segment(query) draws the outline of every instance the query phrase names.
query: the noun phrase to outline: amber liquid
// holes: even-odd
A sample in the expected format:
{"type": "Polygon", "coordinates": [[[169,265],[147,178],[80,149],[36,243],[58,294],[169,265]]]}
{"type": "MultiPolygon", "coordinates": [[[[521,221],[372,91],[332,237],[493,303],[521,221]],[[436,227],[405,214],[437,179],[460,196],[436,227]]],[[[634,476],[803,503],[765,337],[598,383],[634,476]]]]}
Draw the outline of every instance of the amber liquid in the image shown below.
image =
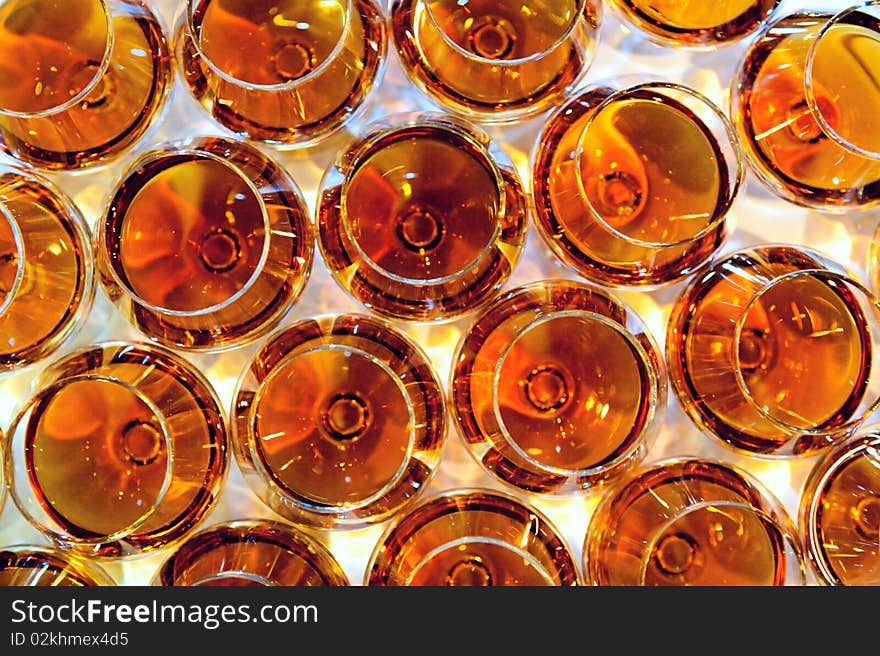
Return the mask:
{"type": "Polygon", "coordinates": [[[783,585],[786,581],[785,537],[775,524],[737,504],[750,505],[766,512],[761,496],[738,474],[721,465],[692,460],[649,469],[614,492],[596,512],[590,525],[585,568],[591,583],[601,585],[724,585],[728,586],[783,585]]]}
{"type": "Polygon", "coordinates": [[[212,528],[195,536],[182,545],[165,563],[156,575],[154,583],[165,586],[259,586],[263,585],[296,586],[348,585],[347,577],[333,557],[320,543],[289,526],[268,520],[256,520],[233,523],[212,528]]]}
{"type": "Polygon", "coordinates": [[[0,206],[15,222],[15,226],[0,211],[0,306],[5,306],[0,315],[0,367],[9,369],[35,361],[55,348],[72,332],[78,319],[91,303],[92,289],[86,249],[90,248],[88,232],[84,224],[77,224],[61,200],[49,189],[17,172],[0,172],[0,206]]]}
{"type": "MultiPolygon", "coordinates": [[[[779,422],[796,429],[829,431],[824,438],[801,437],[794,445],[794,453],[805,453],[825,446],[834,439],[834,428],[845,422],[859,406],[866,389],[873,349],[864,316],[852,293],[845,286],[832,284],[826,279],[805,275],[771,285],[745,317],[739,348],[739,360],[746,385],[755,402],[779,422]]],[[[773,453],[781,448],[793,435],[761,413],[736,384],[734,348],[735,325],[758,290],[760,282],[798,270],[823,267],[804,252],[785,247],[767,247],[736,254],[700,278],[676,303],[667,338],[670,374],[682,404],[693,418],[729,444],[749,451],[773,453]]]]}
{"type": "Polygon", "coordinates": [[[397,331],[366,316],[344,315],[300,322],[274,338],[258,355],[236,399],[237,455],[269,504],[281,514],[311,525],[358,525],[383,519],[417,495],[431,477],[446,432],[442,388],[424,356],[397,331]],[[268,475],[268,489],[256,473],[257,467],[268,475]]]}
{"type": "Polygon", "coordinates": [[[572,283],[546,282],[515,293],[494,305],[480,318],[463,341],[455,361],[453,392],[456,416],[473,453],[487,469],[507,482],[533,492],[570,492],[596,485],[642,457],[647,449],[641,442],[657,396],[657,370],[663,368],[658,354],[644,333],[638,338],[629,334],[621,324],[628,310],[599,291],[572,283]]]}
{"type": "Polygon", "coordinates": [[[578,80],[588,65],[588,44],[598,26],[598,12],[591,1],[561,0],[550,5],[534,0],[512,3],[501,0],[475,0],[465,3],[448,0],[397,0],[392,7],[392,34],[403,64],[416,83],[435,99],[467,114],[479,114],[488,121],[539,111],[550,104],[578,80]],[[519,61],[542,53],[542,57],[523,62],[519,61]]]}
{"type": "Polygon", "coordinates": [[[611,4],[617,7],[628,20],[650,35],[666,42],[684,46],[706,46],[733,41],[746,35],[757,29],[776,7],[781,0],[724,0],[720,2],[707,2],[700,0],[616,0],[611,4]]]}
{"type": "Polygon", "coordinates": [[[807,485],[804,509],[806,513],[802,520],[807,529],[807,541],[824,580],[830,584],[847,585],[880,585],[880,444],[876,435],[869,435],[840,449],[826,458],[829,465],[818,468],[807,485]]]}
{"type": "Polygon", "coordinates": [[[470,136],[443,127],[427,125],[384,132],[361,146],[346,180],[324,188],[319,207],[320,244],[325,260],[337,280],[357,299],[376,312],[398,319],[436,320],[463,313],[483,303],[508,277],[523,245],[527,213],[523,188],[514,170],[496,168],[470,136]]]}
{"type": "Polygon", "coordinates": [[[315,1],[277,0],[202,0],[194,2],[193,27],[195,34],[191,34],[183,18],[178,28],[179,54],[186,81],[192,93],[221,124],[239,134],[260,140],[288,143],[312,140],[342,125],[364,102],[378,78],[385,52],[385,25],[380,10],[372,0],[354,0],[352,14],[346,18],[347,0],[315,1]],[[228,79],[218,75],[218,68],[228,79]]]}
{"type": "MultiPolygon", "coordinates": [[[[880,194],[880,163],[845,149],[825,132],[810,110],[805,93],[805,62],[819,30],[830,15],[795,15],[779,22],[751,47],[744,63],[733,104],[734,115],[742,140],[761,176],[785,196],[798,202],[822,207],[844,204],[866,205],[876,202],[880,194]]],[[[880,103],[880,90],[870,72],[880,60],[880,42],[875,35],[876,21],[863,21],[859,24],[840,23],[830,28],[817,48],[812,77],[815,99],[821,114],[835,132],[868,150],[880,150],[880,141],[871,135],[880,133],[880,121],[876,109],[880,103]]]]}
{"type": "Polygon", "coordinates": [[[568,549],[549,523],[538,514],[510,498],[487,492],[458,492],[437,498],[423,505],[401,520],[386,536],[374,553],[367,580],[367,585],[454,586],[525,586],[576,585],[578,581],[576,564],[568,549]]]}
{"type": "Polygon", "coordinates": [[[537,223],[545,240],[560,258],[586,277],[608,285],[654,285],[673,281],[693,271],[713,253],[725,236],[725,227],[718,219],[730,207],[729,171],[718,144],[706,125],[683,104],[654,90],[638,90],[604,107],[586,128],[598,105],[610,95],[611,89],[600,89],[583,94],[555,115],[544,131],[534,164],[534,195],[537,223]],[[645,244],[681,244],[667,247],[653,247],[645,244]]]}
{"type": "Polygon", "coordinates": [[[0,125],[5,143],[14,153],[32,163],[47,168],[76,168],[98,163],[124,150],[142,136],[163,103],[172,78],[169,49],[158,20],[141,0],[111,0],[113,43],[108,68],[93,87],[92,81],[101,71],[109,33],[106,16],[98,0],[8,0],[0,8],[0,108],[23,116],[0,115],[0,125]],[[74,99],[78,101],[66,109],[55,109],[74,99]]]}
{"type": "Polygon", "coordinates": [[[102,242],[105,253],[102,272],[112,298],[125,307],[138,328],[168,344],[188,348],[218,348],[260,335],[278,320],[303,289],[311,269],[313,238],[306,208],[295,187],[283,171],[252,148],[239,143],[209,138],[195,143],[192,151],[160,153],[131,173],[118,188],[106,218],[102,242]],[[139,300],[131,301],[125,294],[132,294],[139,300]]]}
{"type": "Polygon", "coordinates": [[[161,495],[170,455],[159,417],[133,390],[104,379],[75,379],[46,394],[37,403],[25,426],[25,464],[32,487],[43,509],[72,541],[86,539],[101,545],[94,551],[101,556],[117,556],[131,551],[161,548],[184,536],[212,506],[226,469],[226,436],[221,410],[203,379],[174,355],[139,346],[95,348],[72,356],[54,367],[57,373],[67,376],[87,374],[129,381],[162,412],[173,450],[170,485],[152,513],[147,514],[161,495]],[[115,534],[139,523],[132,534],[114,542],[100,543],[98,537],[115,534]]]}
{"type": "Polygon", "coordinates": [[[0,587],[15,586],[47,586],[76,587],[106,585],[111,585],[112,581],[102,572],[95,572],[96,566],[93,562],[88,564],[78,559],[73,559],[61,553],[53,553],[47,550],[39,549],[16,548],[12,550],[0,550],[0,587]]]}

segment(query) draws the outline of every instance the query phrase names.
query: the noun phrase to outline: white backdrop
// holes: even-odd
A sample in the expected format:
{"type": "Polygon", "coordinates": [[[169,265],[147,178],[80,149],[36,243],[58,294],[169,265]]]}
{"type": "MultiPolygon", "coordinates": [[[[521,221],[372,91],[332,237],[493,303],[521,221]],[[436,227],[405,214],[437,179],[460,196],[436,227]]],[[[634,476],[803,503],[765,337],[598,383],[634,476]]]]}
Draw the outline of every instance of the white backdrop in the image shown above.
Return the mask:
{"type": "MultiPolygon", "coordinates": [[[[721,252],[759,243],[784,242],[818,248],[865,277],[869,243],[877,222],[876,211],[837,217],[803,209],[771,196],[751,174],[731,213],[735,228],[721,252]]],[[[688,52],[655,46],[630,31],[606,10],[596,59],[582,84],[617,75],[643,73],[694,86],[726,109],[730,81],[747,44],[742,42],[711,52],[688,52]]],[[[783,461],[746,457],[731,452],[701,432],[685,417],[670,389],[669,405],[661,418],[662,428],[648,460],[672,456],[709,456],[733,463],[751,472],[777,494],[794,518],[802,483],[816,458],[783,461]]],[[[93,229],[112,188],[127,164],[142,150],[159,141],[178,139],[195,134],[224,134],[223,130],[208,120],[178,79],[162,122],[145,143],[104,169],[75,174],[54,174],[53,179],[76,200],[93,229]]],[[[395,112],[434,108],[405,77],[392,47],[384,79],[358,124],[395,112]]],[[[312,314],[363,310],[333,282],[316,250],[315,266],[305,293],[283,321],[282,326],[312,314]]],[[[464,485],[504,489],[471,459],[455,429],[451,430],[437,475],[429,486],[428,494],[464,485]]],[[[543,511],[559,527],[579,561],[587,524],[598,497],[594,493],[561,501],[516,493],[543,511]]],[[[300,186],[312,210],[322,172],[350,135],[343,134],[311,150],[281,152],[263,148],[281,161],[300,186]]],[[[338,559],[354,585],[362,584],[367,563],[384,525],[361,530],[317,533],[338,559]]],[[[257,348],[253,345],[217,355],[186,355],[212,380],[228,412],[235,380],[257,348]]],[[[246,487],[234,462],[219,502],[203,523],[273,515],[246,487]]],[[[447,381],[453,348],[472,318],[440,326],[400,326],[426,349],[443,380],[447,381]]],[[[531,224],[526,249],[505,289],[549,277],[577,277],[552,257],[531,224]]],[[[99,340],[137,338],[137,333],[126,323],[100,290],[87,324],[65,351],[99,340]]],[[[684,286],[680,284],[654,292],[622,292],[618,295],[641,314],[662,346],[670,307],[684,286]]],[[[546,116],[523,124],[487,130],[503,145],[527,181],[528,158],[546,116]]],[[[38,366],[0,380],[0,425],[5,429],[39,373],[38,366]]],[[[44,544],[44,540],[21,516],[8,498],[0,519],[0,547],[23,543],[44,544]]],[[[168,552],[104,565],[120,584],[146,584],[168,552]]],[[[169,29],[184,0],[148,0],[169,29]]],[[[800,1],[783,1],[780,13],[818,5],[800,1]]],[[[850,4],[845,0],[825,1],[820,7],[838,10],[850,4]]]]}

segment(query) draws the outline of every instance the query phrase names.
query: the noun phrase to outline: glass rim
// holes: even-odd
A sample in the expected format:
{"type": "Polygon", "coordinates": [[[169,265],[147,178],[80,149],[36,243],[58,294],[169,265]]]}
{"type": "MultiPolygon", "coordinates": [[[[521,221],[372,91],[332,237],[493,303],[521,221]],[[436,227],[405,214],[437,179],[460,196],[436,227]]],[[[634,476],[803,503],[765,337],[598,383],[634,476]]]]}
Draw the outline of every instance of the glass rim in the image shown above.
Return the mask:
{"type": "Polygon", "coordinates": [[[48,117],[68,110],[85,100],[97,86],[106,74],[109,68],[115,43],[115,36],[112,13],[109,6],[115,0],[89,0],[98,4],[104,14],[106,22],[106,44],[100,65],[88,83],[76,94],[63,102],[48,108],[36,111],[21,111],[9,110],[0,106],[0,116],[23,119],[28,119],[48,117]]]}
{"type": "MultiPolygon", "coordinates": [[[[553,312],[541,315],[520,329],[505,346],[494,367],[492,397],[493,415],[507,443],[519,456],[542,472],[567,477],[594,476],[613,469],[620,464],[629,460],[643,447],[645,438],[653,427],[657,411],[660,407],[659,374],[651,364],[651,359],[643,346],[625,326],[610,318],[595,311],[573,309],[553,312]],[[639,367],[644,370],[649,378],[649,393],[643,403],[647,403],[647,412],[646,419],[639,433],[629,438],[630,443],[624,451],[612,458],[604,460],[592,466],[579,469],[563,468],[543,463],[529,455],[510,434],[501,414],[499,398],[497,391],[503,366],[513,348],[524,335],[535,327],[560,318],[581,318],[599,322],[604,326],[613,330],[623,338],[639,360],[639,367]]],[[[627,307],[627,318],[637,318],[636,314],[627,307]]],[[[647,333],[647,329],[638,317],[638,325],[647,333]]]]}
{"type": "MultiPolygon", "coordinates": [[[[769,510],[765,510],[745,501],[715,500],[704,500],[694,503],[690,502],[658,526],[652,529],[651,536],[645,543],[640,558],[639,585],[646,585],[645,581],[649,564],[659,541],[674,524],[684,517],[692,513],[717,507],[730,508],[736,508],[757,517],[766,528],[771,527],[788,547],[782,555],[783,561],[787,555],[793,555],[799,563],[798,569],[800,585],[806,584],[806,575],[800,547],[794,529],[786,519],[785,515],[780,516],[769,510]]],[[[790,574],[786,566],[786,580],[790,574]]]]}
{"type": "MultiPolygon", "coordinates": [[[[872,150],[864,148],[844,137],[829,124],[822,111],[815,93],[814,82],[814,65],[819,45],[829,32],[841,21],[851,14],[859,12],[869,7],[880,10],[880,0],[867,0],[841,10],[829,18],[821,28],[809,47],[804,64],[804,89],[805,97],[810,113],[819,125],[820,129],[833,141],[846,150],[872,160],[880,160],[880,150],[872,150]]],[[[880,42],[880,28],[875,36],[880,42]]]]}
{"type": "Polygon", "coordinates": [[[746,169],[745,158],[734,127],[730,120],[718,106],[700,91],[679,83],[660,80],[644,79],[626,86],[616,88],[591,111],[578,137],[577,152],[577,165],[575,173],[581,200],[593,217],[603,228],[614,236],[638,247],[653,249],[669,248],[686,245],[699,241],[719,228],[725,221],[743,183],[746,169]],[[727,174],[728,178],[733,178],[733,184],[728,185],[728,190],[723,204],[715,208],[715,216],[704,228],[687,238],[671,242],[655,242],[639,239],[619,230],[611,225],[594,206],[587,191],[580,163],[585,152],[584,143],[587,135],[600,113],[615,103],[643,90],[665,90],[680,92],[706,107],[720,121],[732,149],[736,163],[735,175],[728,169],[727,174]]]}
{"type": "Polygon", "coordinates": [[[512,59],[496,59],[482,56],[466,49],[454,41],[440,25],[431,8],[431,0],[415,0],[424,4],[424,9],[433,27],[445,43],[455,51],[469,60],[477,63],[505,68],[520,66],[533,62],[539,61],[555,51],[572,38],[575,31],[584,19],[589,0],[575,0],[576,8],[571,21],[562,34],[551,44],[539,52],[523,57],[512,59]]]}
{"type": "Polygon", "coordinates": [[[880,425],[875,425],[868,428],[863,435],[856,436],[828,450],[816,464],[808,476],[804,485],[804,494],[801,501],[801,522],[803,537],[808,557],[822,579],[826,582],[836,582],[841,578],[831,567],[829,555],[822,545],[820,524],[818,518],[818,511],[821,501],[821,492],[825,491],[830,480],[844,468],[857,459],[864,457],[867,450],[873,448],[880,454],[880,425]]]}
{"type": "MultiPolygon", "coordinates": [[[[63,215],[53,214],[54,219],[63,223],[68,221],[68,232],[72,240],[79,246],[78,257],[81,267],[82,280],[77,282],[81,288],[81,295],[76,308],[70,315],[70,319],[61,330],[55,331],[38,346],[21,351],[24,360],[4,367],[6,373],[31,366],[59,348],[77,331],[93,303],[97,284],[95,272],[95,260],[92,231],[77,203],[51,179],[28,165],[12,161],[0,161],[0,178],[7,174],[16,178],[7,186],[2,187],[15,191],[19,185],[32,184],[39,186],[60,209],[63,215]]],[[[22,243],[20,252],[22,278],[18,286],[24,279],[26,267],[24,241],[24,233],[21,233],[22,243]]],[[[12,304],[4,302],[0,308],[0,315],[9,310],[12,304]]],[[[0,201],[0,215],[7,214],[8,210],[4,207],[4,203],[0,201]]],[[[5,374],[0,366],[0,378],[5,374]]],[[[7,298],[12,299],[11,292],[7,298]]]]}
{"type": "MultiPolygon", "coordinates": [[[[348,514],[352,511],[368,507],[387,494],[406,474],[407,466],[414,456],[416,442],[418,437],[413,399],[406,386],[388,364],[359,347],[325,342],[308,348],[294,349],[284,355],[260,382],[247,411],[245,443],[248,452],[254,456],[252,460],[255,469],[264,483],[269,485],[273,493],[283,498],[294,507],[307,513],[330,517],[348,514]],[[301,356],[325,351],[339,351],[358,355],[377,366],[390,377],[406,402],[409,419],[409,432],[406,451],[394,473],[382,487],[368,496],[342,505],[318,501],[303,493],[297,492],[295,496],[288,492],[286,483],[279,484],[278,478],[264,458],[264,451],[254,430],[258,413],[268,387],[291,363],[301,356]]],[[[269,343],[275,338],[300,324],[293,324],[270,338],[269,343]]],[[[234,399],[241,390],[241,381],[239,381],[234,399]]],[[[245,377],[252,367],[248,366],[244,372],[245,377]]],[[[322,335],[317,339],[327,339],[329,335],[322,335]]]]}
{"type": "Polygon", "coordinates": [[[15,277],[9,290],[6,290],[4,299],[0,305],[0,318],[8,310],[15,300],[24,278],[27,253],[25,247],[24,238],[18,223],[11,211],[6,207],[6,203],[0,200],[0,221],[4,220],[9,224],[17,254],[16,271],[15,277]]]}
{"type": "Polygon", "coordinates": [[[544,585],[555,585],[555,581],[544,566],[531,554],[512,543],[490,536],[483,536],[468,535],[455,538],[433,548],[417,562],[404,580],[402,584],[406,586],[413,586],[412,582],[419,572],[425,567],[437,556],[452,549],[465,549],[467,544],[487,544],[505,549],[514,554],[534,569],[544,581],[544,585]]]}
{"type": "Polygon", "coordinates": [[[342,170],[343,179],[341,185],[339,204],[339,219],[343,233],[357,255],[369,268],[386,278],[402,284],[431,286],[447,284],[473,268],[490,255],[502,232],[500,217],[505,217],[507,213],[506,182],[501,168],[492,155],[488,144],[483,142],[466,126],[459,124],[455,117],[443,116],[439,120],[435,113],[416,113],[410,120],[402,124],[389,126],[380,121],[375,124],[376,130],[368,130],[367,134],[341,154],[342,159],[336,166],[342,170]],[[365,161],[388,145],[381,143],[395,135],[408,132],[420,127],[428,127],[434,130],[450,132],[474,147],[483,161],[479,163],[485,167],[494,180],[497,197],[496,207],[493,218],[494,228],[491,237],[471,261],[461,266],[453,273],[432,278],[410,278],[393,273],[380,265],[367,255],[353,234],[348,205],[352,180],[365,161]]]}
{"type": "MultiPolygon", "coordinates": [[[[373,547],[365,568],[364,585],[369,585],[374,571],[380,563],[380,556],[384,553],[387,541],[401,531],[412,536],[423,527],[416,526],[412,530],[411,525],[420,520],[421,516],[432,507],[446,503],[451,503],[459,506],[452,512],[461,512],[467,510],[455,503],[459,500],[477,499],[482,503],[488,498],[512,504],[526,512],[541,525],[545,527],[546,531],[563,550],[572,567],[572,578],[561,581],[560,586],[580,585],[583,579],[581,571],[574,553],[565,536],[551,519],[540,509],[508,491],[477,485],[459,486],[433,493],[419,501],[405,512],[396,516],[384,527],[373,547]]],[[[385,558],[384,567],[378,572],[386,576],[393,572],[396,560],[385,558]]],[[[534,531],[528,535],[537,535],[534,531]]]]}
{"type": "MultiPolygon", "coordinates": [[[[781,8],[783,0],[773,0],[774,4],[770,10],[764,14],[758,25],[734,37],[727,36],[722,40],[700,41],[692,43],[681,44],[675,41],[675,29],[661,28],[663,34],[655,34],[647,28],[648,18],[642,10],[629,7],[624,0],[610,0],[608,4],[611,11],[620,17],[638,31],[640,36],[650,43],[664,47],[672,46],[686,52],[706,52],[721,48],[726,48],[748,40],[756,33],[761,31],[765,25],[771,23],[781,8]]],[[[741,17],[741,15],[719,24],[688,29],[713,30],[731,24],[741,17]]]]}
{"type": "Polygon", "coordinates": [[[231,579],[245,579],[253,583],[266,587],[276,587],[278,585],[265,577],[241,570],[225,570],[201,578],[191,583],[187,584],[190,587],[195,587],[207,585],[220,581],[231,579]]]}
{"type": "Polygon", "coordinates": [[[119,586],[116,582],[104,569],[100,564],[91,559],[87,559],[72,550],[65,550],[49,546],[23,543],[1,548],[3,552],[10,552],[19,556],[40,555],[50,556],[59,560],[66,564],[70,564],[82,571],[77,571],[77,575],[85,575],[91,579],[91,584],[102,586],[119,586]]]}
{"type": "Polygon", "coordinates": [[[213,0],[186,0],[185,13],[186,28],[189,39],[199,56],[211,70],[216,75],[227,83],[252,91],[275,92],[282,92],[296,89],[320,77],[338,58],[345,46],[347,37],[351,28],[355,0],[337,0],[344,10],[345,14],[343,24],[335,46],[321,63],[303,76],[284,82],[273,84],[262,84],[247,82],[227,73],[217,66],[203,49],[200,36],[201,25],[196,23],[195,19],[196,3],[207,4],[213,0]]]}
{"type": "Polygon", "coordinates": [[[746,322],[751,312],[769,290],[782,283],[801,278],[819,278],[828,281],[835,281],[854,288],[863,295],[880,316],[880,302],[868,287],[852,276],[848,274],[821,268],[809,268],[796,270],[777,276],[765,282],[744,307],[734,327],[732,349],[734,362],[732,368],[736,379],[737,387],[751,407],[777,428],[789,435],[789,440],[802,436],[842,435],[862,425],[870,415],[880,407],[880,395],[865,409],[849,418],[844,422],[829,429],[818,427],[802,427],[791,424],[774,415],[769,409],[762,407],[753,394],[745,378],[739,351],[746,322]]]}
{"type": "MultiPolygon", "coordinates": [[[[234,304],[247,294],[264,273],[269,256],[272,231],[268,209],[265,200],[253,180],[236,164],[197,146],[177,142],[159,145],[140,157],[127,168],[114,188],[103,215],[100,219],[100,231],[99,240],[102,246],[100,250],[105,256],[106,269],[116,285],[123,289],[132,302],[151,312],[168,317],[201,317],[219,312],[234,304]],[[171,310],[149,302],[133,290],[130,284],[123,280],[118,269],[122,265],[117,251],[109,247],[108,240],[111,229],[121,228],[125,221],[125,214],[114,220],[111,218],[120,189],[138,175],[138,171],[145,166],[166,158],[173,158],[181,155],[189,155],[216,162],[233,173],[245,184],[260,208],[263,226],[263,234],[261,254],[256,266],[246,282],[236,292],[220,302],[197,310],[171,310]]],[[[140,188],[135,195],[140,194],[140,188]]]]}
{"type": "MultiPolygon", "coordinates": [[[[4,454],[7,487],[17,508],[30,524],[45,534],[60,542],[78,545],[98,545],[125,539],[135,534],[155,515],[168,493],[174,478],[174,454],[172,434],[165,415],[153,400],[132,384],[118,377],[106,374],[84,373],[59,377],[27,400],[22,408],[17,412],[8,429],[4,454]],[[163,483],[151,504],[144,512],[127,526],[110,533],[88,537],[72,536],[51,528],[29,511],[26,502],[21,496],[15,472],[14,457],[14,437],[23,422],[37,404],[60,391],[70,384],[78,382],[95,382],[95,381],[118,385],[137,398],[153,415],[159,424],[167,455],[163,483]]],[[[28,490],[33,491],[34,483],[28,475],[28,490]]]]}
{"type": "MultiPolygon", "coordinates": [[[[201,557],[210,552],[204,549],[204,543],[217,533],[228,529],[242,531],[243,544],[252,530],[268,531],[281,536],[283,543],[279,548],[286,549],[293,545],[304,547],[310,557],[315,558],[313,562],[299,554],[294,554],[301,558],[322,575],[329,574],[326,578],[348,582],[348,578],[338,561],[327,546],[320,540],[305,532],[301,526],[265,517],[254,517],[250,518],[235,518],[213,523],[202,528],[182,542],[159,566],[153,577],[152,585],[177,585],[176,567],[179,560],[183,560],[183,564],[199,561],[201,557]],[[322,570],[326,566],[329,572],[322,570]]],[[[238,576],[245,574],[266,586],[279,586],[268,577],[238,570],[228,570],[229,574],[238,576]]],[[[217,580],[217,576],[207,576],[188,586],[196,585],[209,580],[217,580]]],[[[293,553],[292,549],[287,553],[293,553]]]]}

